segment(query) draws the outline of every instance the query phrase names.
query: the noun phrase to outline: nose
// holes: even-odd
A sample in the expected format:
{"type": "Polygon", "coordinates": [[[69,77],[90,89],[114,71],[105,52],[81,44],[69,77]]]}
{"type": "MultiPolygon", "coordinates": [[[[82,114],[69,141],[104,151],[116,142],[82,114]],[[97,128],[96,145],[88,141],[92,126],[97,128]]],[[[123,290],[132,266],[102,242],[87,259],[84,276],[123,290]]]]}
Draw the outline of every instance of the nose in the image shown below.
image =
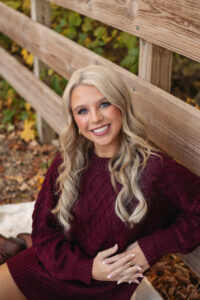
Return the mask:
{"type": "Polygon", "coordinates": [[[102,121],[103,117],[100,111],[98,110],[93,110],[91,113],[91,120],[93,123],[97,123],[101,121],[102,121]]]}

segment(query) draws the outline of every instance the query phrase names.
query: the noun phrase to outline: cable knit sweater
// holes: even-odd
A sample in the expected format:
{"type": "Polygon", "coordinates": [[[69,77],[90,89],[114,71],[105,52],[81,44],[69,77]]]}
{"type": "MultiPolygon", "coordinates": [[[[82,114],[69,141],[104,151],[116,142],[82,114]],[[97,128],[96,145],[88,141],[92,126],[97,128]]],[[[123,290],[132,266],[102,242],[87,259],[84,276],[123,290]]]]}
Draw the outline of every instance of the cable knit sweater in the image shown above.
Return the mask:
{"type": "MultiPolygon", "coordinates": [[[[107,165],[108,159],[98,157],[92,152],[89,168],[82,174],[79,191],[79,196],[72,212],[74,217],[71,229],[66,235],[51,211],[58,201],[55,183],[58,176],[58,167],[61,162],[61,155],[57,155],[48,171],[41,190],[37,199],[33,215],[33,229],[32,234],[33,246],[16,255],[7,262],[10,271],[16,283],[28,300],[46,300],[67,299],[88,300],[92,299],[99,300],[129,300],[138,284],[123,283],[119,285],[114,282],[105,282],[93,280],[91,275],[92,271],[93,260],[97,253],[110,247],[117,243],[119,247],[119,252],[123,251],[131,243],[138,241],[141,248],[151,267],[162,255],[173,252],[188,253],[200,244],[200,178],[195,175],[173,160],[160,153],[160,157],[151,155],[145,168],[142,172],[138,183],[148,203],[148,212],[140,223],[136,225],[131,229],[127,226],[115,215],[114,208],[116,193],[112,186],[107,165]]],[[[136,205],[137,201],[133,197],[132,206],[136,205]]]]}

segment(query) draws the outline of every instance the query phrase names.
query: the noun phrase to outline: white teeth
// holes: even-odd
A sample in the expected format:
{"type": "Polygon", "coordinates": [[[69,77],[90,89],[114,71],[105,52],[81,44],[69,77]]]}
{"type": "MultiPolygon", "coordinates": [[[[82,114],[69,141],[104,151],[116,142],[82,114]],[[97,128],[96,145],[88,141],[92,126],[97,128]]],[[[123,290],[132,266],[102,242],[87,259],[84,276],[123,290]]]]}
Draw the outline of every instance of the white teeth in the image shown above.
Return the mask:
{"type": "Polygon", "coordinates": [[[96,133],[101,133],[102,132],[108,128],[108,125],[105,126],[94,130],[92,131],[96,133]]]}

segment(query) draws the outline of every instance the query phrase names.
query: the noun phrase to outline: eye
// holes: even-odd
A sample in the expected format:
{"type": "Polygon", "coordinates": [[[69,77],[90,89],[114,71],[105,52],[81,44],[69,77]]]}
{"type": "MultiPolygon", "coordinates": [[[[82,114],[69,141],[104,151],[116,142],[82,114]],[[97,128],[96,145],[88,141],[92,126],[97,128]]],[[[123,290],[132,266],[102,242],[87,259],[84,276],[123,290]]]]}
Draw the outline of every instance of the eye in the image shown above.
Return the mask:
{"type": "Polygon", "coordinates": [[[106,101],[104,102],[102,102],[100,106],[100,107],[104,107],[102,108],[110,106],[112,104],[110,102],[106,101]]]}
{"type": "Polygon", "coordinates": [[[83,114],[87,113],[87,109],[83,108],[79,110],[78,113],[79,114],[83,114]]]}

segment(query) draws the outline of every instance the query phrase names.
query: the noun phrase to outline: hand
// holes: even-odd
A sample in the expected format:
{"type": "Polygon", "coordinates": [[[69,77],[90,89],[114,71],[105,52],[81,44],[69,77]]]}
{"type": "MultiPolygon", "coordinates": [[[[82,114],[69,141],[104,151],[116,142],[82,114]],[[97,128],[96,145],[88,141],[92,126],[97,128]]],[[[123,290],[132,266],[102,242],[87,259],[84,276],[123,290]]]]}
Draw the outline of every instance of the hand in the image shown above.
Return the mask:
{"type": "Polygon", "coordinates": [[[140,266],[142,268],[142,272],[144,272],[148,269],[150,268],[150,267],[142,250],[139,245],[137,241],[132,244],[129,245],[126,250],[125,253],[134,253],[135,255],[135,257],[133,259],[133,263],[140,266]]]}
{"type": "Polygon", "coordinates": [[[92,278],[96,280],[107,281],[117,281],[118,283],[122,282],[120,280],[122,276],[121,274],[125,274],[123,276],[123,282],[135,281],[137,277],[142,277],[144,276],[140,273],[141,269],[139,266],[133,265],[133,261],[132,260],[135,255],[131,252],[130,254],[128,251],[111,257],[110,256],[114,254],[118,250],[118,246],[116,244],[115,246],[104,251],[98,253],[96,257],[94,259],[92,271],[92,278]]]}
{"type": "Polygon", "coordinates": [[[148,269],[150,267],[137,241],[132,244],[128,246],[128,247],[123,253],[110,257],[105,260],[106,264],[110,264],[114,263],[117,259],[119,260],[128,255],[135,254],[132,258],[131,261],[131,266],[123,271],[120,272],[120,277],[119,275],[118,283],[125,282],[134,282],[139,283],[138,279],[136,278],[143,277],[142,273],[148,269]],[[134,267],[137,266],[138,270],[137,274],[133,271],[135,271],[134,267]]]}

